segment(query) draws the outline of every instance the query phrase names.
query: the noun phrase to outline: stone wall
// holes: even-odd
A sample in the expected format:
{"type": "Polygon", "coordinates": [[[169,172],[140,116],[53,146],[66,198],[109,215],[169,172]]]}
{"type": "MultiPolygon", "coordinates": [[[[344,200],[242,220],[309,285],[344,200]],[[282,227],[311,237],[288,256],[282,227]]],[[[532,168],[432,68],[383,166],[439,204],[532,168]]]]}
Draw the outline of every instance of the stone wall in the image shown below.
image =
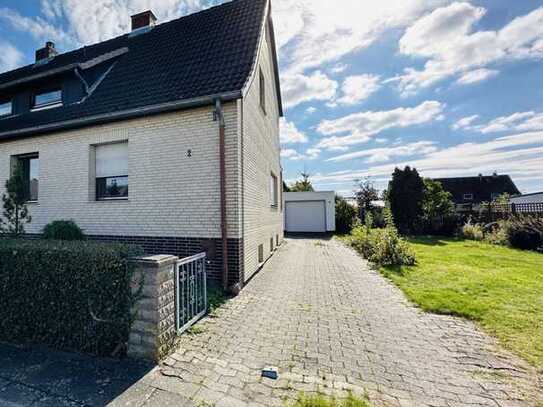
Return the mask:
{"type": "Polygon", "coordinates": [[[163,358],[174,348],[176,339],[175,269],[178,257],[167,255],[156,255],[136,260],[137,267],[132,284],[132,290],[142,289],[142,297],[135,305],[133,311],[135,317],[129,337],[127,356],[134,358],[150,360],[157,362],[163,358]]]}

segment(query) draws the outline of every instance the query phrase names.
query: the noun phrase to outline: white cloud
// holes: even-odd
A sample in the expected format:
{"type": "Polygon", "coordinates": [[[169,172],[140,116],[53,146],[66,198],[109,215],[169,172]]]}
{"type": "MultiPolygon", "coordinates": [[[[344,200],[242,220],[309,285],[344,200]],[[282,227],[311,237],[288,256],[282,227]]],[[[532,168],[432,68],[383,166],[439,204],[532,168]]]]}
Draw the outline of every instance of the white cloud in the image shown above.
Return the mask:
{"type": "Polygon", "coordinates": [[[339,146],[347,146],[362,143],[368,141],[373,136],[387,129],[394,128],[403,128],[442,119],[442,115],[444,106],[440,102],[434,101],[425,101],[419,105],[411,108],[399,108],[387,111],[369,111],[356,113],[334,120],[325,120],[320,123],[318,127],[319,133],[326,136],[333,136],[322,139],[318,146],[320,148],[329,148],[339,146]]]}
{"type": "Polygon", "coordinates": [[[496,118],[485,124],[472,127],[473,130],[479,131],[484,134],[508,131],[526,131],[543,130],[543,113],[538,113],[531,111],[527,112],[519,112],[506,116],[496,118]]]}
{"type": "Polygon", "coordinates": [[[380,77],[375,75],[365,74],[364,75],[352,76],[346,78],[342,86],[342,97],[337,100],[338,103],[346,105],[354,105],[366,99],[381,88],[379,83],[380,77]]]}
{"type": "Polygon", "coordinates": [[[285,77],[282,83],[282,95],[286,108],[290,108],[302,103],[315,100],[325,101],[334,99],[338,87],[338,83],[332,80],[320,71],[316,71],[311,76],[307,76],[300,74],[285,77]]]}
{"type": "Polygon", "coordinates": [[[386,164],[374,166],[358,170],[352,170],[347,173],[339,173],[323,174],[313,177],[313,182],[352,182],[353,179],[371,176],[376,180],[384,181],[388,179],[396,166],[401,167],[408,165],[416,167],[423,176],[430,177],[475,176],[479,173],[491,173],[495,171],[510,174],[514,180],[537,180],[541,178],[541,170],[543,166],[543,132],[529,132],[499,138],[490,141],[478,143],[465,143],[445,148],[432,152],[421,158],[413,160],[399,160],[386,164]]]}
{"type": "Polygon", "coordinates": [[[314,114],[313,113],[317,112],[317,108],[316,108],[313,106],[306,108],[306,113],[310,114],[314,114]]]}
{"type": "Polygon", "coordinates": [[[75,45],[73,38],[63,30],[58,28],[53,24],[40,17],[32,18],[26,17],[21,15],[17,12],[9,8],[0,8],[0,20],[6,20],[14,29],[28,33],[34,37],[37,40],[45,44],[45,42],[50,40],[61,44],[68,47],[75,45]]]}
{"type": "Polygon", "coordinates": [[[474,25],[481,20],[486,13],[486,9],[466,3],[456,2],[448,6],[440,8],[421,18],[408,28],[400,41],[400,52],[413,57],[429,59],[422,70],[407,68],[401,76],[391,79],[399,81],[398,87],[404,96],[412,95],[422,88],[428,87],[455,74],[467,75],[463,84],[475,79],[487,78],[496,73],[490,70],[483,71],[479,70],[491,63],[520,58],[543,58],[543,6],[530,13],[515,19],[498,31],[473,31],[474,25]]]}
{"type": "Polygon", "coordinates": [[[381,0],[377,6],[374,2],[355,0],[342,0],[340,6],[335,2],[328,0],[276,0],[274,4],[274,20],[278,22],[278,35],[282,59],[285,63],[289,75],[301,73],[309,69],[321,66],[325,63],[338,61],[341,57],[370,45],[387,29],[403,27],[414,21],[425,12],[444,3],[448,0],[381,0]]]}
{"type": "Polygon", "coordinates": [[[0,17],[7,21],[16,29],[30,33],[38,40],[42,42],[49,40],[57,42],[66,49],[98,42],[118,36],[130,31],[130,16],[147,9],[152,9],[160,21],[166,21],[200,9],[210,5],[210,0],[95,0],[91,1],[71,0],[40,0],[43,17],[39,16],[32,18],[23,16],[9,8],[0,8],[0,17]],[[65,17],[67,23],[64,28],[59,28],[59,17],[65,17]]]}
{"type": "Polygon", "coordinates": [[[425,155],[437,151],[436,142],[430,141],[420,141],[398,146],[390,147],[369,149],[333,157],[325,161],[337,162],[348,161],[355,159],[366,158],[364,162],[371,163],[384,162],[388,161],[393,157],[405,157],[417,155],[425,155]]]}
{"type": "Polygon", "coordinates": [[[480,68],[482,69],[478,69],[471,71],[467,72],[460,77],[457,81],[458,84],[463,85],[467,85],[483,81],[489,79],[498,75],[500,71],[484,68],[480,68]]]}
{"type": "Polygon", "coordinates": [[[330,71],[333,73],[338,74],[343,72],[348,69],[349,66],[347,64],[339,63],[332,67],[330,71]]]}
{"type": "Polygon", "coordinates": [[[0,40],[0,48],[2,51],[0,54],[0,72],[5,72],[17,68],[21,63],[24,57],[22,53],[10,43],[2,40],[0,40]]]}
{"type": "Polygon", "coordinates": [[[470,116],[464,117],[460,119],[450,127],[454,130],[466,129],[470,129],[471,128],[471,124],[481,116],[478,115],[472,115],[470,116]]]}
{"type": "Polygon", "coordinates": [[[307,136],[304,133],[297,129],[296,125],[292,122],[288,122],[286,119],[282,118],[280,121],[280,140],[282,144],[301,143],[306,143],[308,140],[307,136]]]}
{"type": "Polygon", "coordinates": [[[294,149],[281,149],[281,157],[285,159],[293,161],[310,160],[315,160],[320,156],[321,150],[317,148],[309,148],[304,153],[300,153],[294,149]]]}

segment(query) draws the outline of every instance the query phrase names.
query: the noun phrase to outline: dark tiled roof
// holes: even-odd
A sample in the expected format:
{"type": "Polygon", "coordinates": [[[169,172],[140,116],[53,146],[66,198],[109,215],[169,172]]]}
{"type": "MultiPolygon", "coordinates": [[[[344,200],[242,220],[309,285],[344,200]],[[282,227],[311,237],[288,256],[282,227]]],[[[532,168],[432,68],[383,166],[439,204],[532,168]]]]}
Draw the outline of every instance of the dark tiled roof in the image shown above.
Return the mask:
{"type": "Polygon", "coordinates": [[[509,175],[493,175],[489,176],[464,177],[452,178],[446,178],[434,179],[441,183],[444,189],[452,194],[454,203],[474,203],[489,202],[492,198],[492,194],[500,194],[507,193],[511,195],[515,195],[520,193],[516,186],[509,175]],[[473,194],[473,200],[464,200],[464,194],[473,194]]]}
{"type": "Polygon", "coordinates": [[[9,82],[72,64],[85,62],[121,48],[128,48],[128,52],[123,54],[91,96],[84,103],[67,105],[59,108],[35,112],[0,120],[0,136],[23,129],[76,120],[184,100],[239,91],[243,88],[251,73],[256,56],[263,21],[266,11],[267,0],[236,0],[156,26],[147,33],[133,36],[128,34],[97,44],[59,55],[50,62],[42,66],[31,65],[0,75],[0,86],[9,82]]]}

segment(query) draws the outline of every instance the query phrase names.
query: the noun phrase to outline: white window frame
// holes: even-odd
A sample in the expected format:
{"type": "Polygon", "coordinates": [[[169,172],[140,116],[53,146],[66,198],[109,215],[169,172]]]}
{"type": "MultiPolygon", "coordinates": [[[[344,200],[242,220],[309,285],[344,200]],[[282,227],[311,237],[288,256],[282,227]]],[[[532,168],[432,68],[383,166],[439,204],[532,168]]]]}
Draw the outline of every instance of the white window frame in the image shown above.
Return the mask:
{"type": "Polygon", "coordinates": [[[276,175],[272,172],[270,174],[270,203],[271,207],[277,208],[278,206],[278,179],[276,175]]]}
{"type": "Polygon", "coordinates": [[[9,105],[9,112],[5,113],[1,113],[1,109],[0,112],[0,118],[11,116],[13,113],[13,101],[12,99],[1,103],[0,102],[0,107],[5,105],[9,105]]]}
{"type": "Polygon", "coordinates": [[[31,111],[37,111],[55,108],[64,105],[62,100],[63,96],[63,92],[61,88],[55,88],[54,90],[50,90],[35,92],[32,97],[32,107],[31,111]],[[38,96],[50,93],[56,93],[57,91],[60,95],[60,100],[56,100],[51,102],[37,104],[37,100],[36,100],[38,96]]]}
{"type": "Polygon", "coordinates": [[[463,194],[463,200],[469,201],[473,201],[474,197],[473,198],[473,193],[467,193],[463,194]]]}
{"type": "Polygon", "coordinates": [[[128,152],[128,143],[127,139],[122,141],[114,142],[105,144],[95,145],[94,150],[95,188],[95,201],[124,201],[128,200],[129,194],[129,189],[128,152]],[[109,146],[117,146],[120,145],[126,145],[126,161],[125,165],[118,169],[101,170],[101,166],[98,162],[101,148],[106,148],[109,146]],[[122,196],[113,196],[109,197],[100,193],[100,188],[102,180],[105,180],[106,184],[108,179],[118,179],[120,178],[126,179],[127,183],[127,194],[122,196]]]}

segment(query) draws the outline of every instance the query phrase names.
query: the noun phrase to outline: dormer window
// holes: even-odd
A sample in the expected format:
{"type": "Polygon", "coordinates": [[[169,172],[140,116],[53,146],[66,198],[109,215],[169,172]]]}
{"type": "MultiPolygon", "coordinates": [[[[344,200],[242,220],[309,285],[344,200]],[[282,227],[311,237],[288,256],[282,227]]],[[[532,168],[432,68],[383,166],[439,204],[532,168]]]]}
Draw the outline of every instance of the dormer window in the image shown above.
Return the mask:
{"type": "Polygon", "coordinates": [[[61,89],[53,89],[55,90],[50,90],[42,92],[36,93],[34,97],[32,110],[39,110],[51,108],[56,107],[62,105],[62,93],[61,89]]]}
{"type": "Polygon", "coordinates": [[[11,115],[12,113],[12,101],[6,101],[0,103],[0,117],[5,116],[11,115]]]}

